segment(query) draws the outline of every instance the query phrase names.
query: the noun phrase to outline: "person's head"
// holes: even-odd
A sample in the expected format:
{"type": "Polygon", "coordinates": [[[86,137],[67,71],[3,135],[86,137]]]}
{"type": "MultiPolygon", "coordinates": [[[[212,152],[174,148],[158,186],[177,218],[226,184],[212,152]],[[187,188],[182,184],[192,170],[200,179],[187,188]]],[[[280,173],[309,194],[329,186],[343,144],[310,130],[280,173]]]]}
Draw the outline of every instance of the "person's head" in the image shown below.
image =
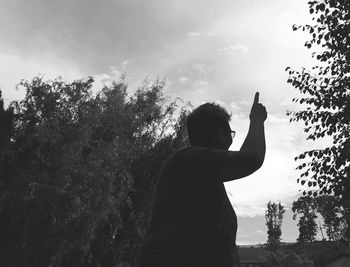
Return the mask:
{"type": "Polygon", "coordinates": [[[228,150],[232,142],[231,131],[229,123],[231,116],[224,108],[217,104],[213,103],[206,103],[194,109],[188,116],[186,123],[188,135],[191,146],[195,146],[208,147],[228,150]]]}

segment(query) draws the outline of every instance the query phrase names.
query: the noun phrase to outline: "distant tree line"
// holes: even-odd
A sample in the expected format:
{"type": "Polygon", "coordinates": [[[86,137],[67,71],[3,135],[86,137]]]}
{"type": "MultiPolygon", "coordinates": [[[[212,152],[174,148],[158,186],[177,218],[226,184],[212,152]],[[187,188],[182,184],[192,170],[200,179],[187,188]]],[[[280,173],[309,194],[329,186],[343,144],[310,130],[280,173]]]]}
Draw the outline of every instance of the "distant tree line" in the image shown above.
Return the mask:
{"type": "Polygon", "coordinates": [[[303,196],[293,203],[292,209],[294,213],[293,220],[299,215],[299,220],[298,224],[299,230],[299,236],[297,241],[303,243],[309,243],[315,241],[318,230],[320,230],[324,240],[327,240],[322,230],[324,229],[329,241],[347,240],[349,235],[349,229],[348,220],[350,215],[348,210],[340,207],[339,201],[335,196],[329,195],[323,195],[315,198],[308,196],[303,196]],[[322,218],[323,224],[319,226],[317,225],[316,220],[318,218],[318,214],[320,214],[322,218]]]}
{"type": "Polygon", "coordinates": [[[298,225],[299,235],[297,239],[297,243],[281,243],[281,236],[282,232],[281,229],[285,207],[280,203],[268,202],[265,214],[268,238],[265,247],[271,252],[264,260],[263,266],[288,266],[292,267],[296,266],[305,267],[310,265],[312,260],[315,267],[324,265],[325,261],[340,254],[348,249],[348,223],[349,213],[348,209],[341,208],[339,201],[335,196],[329,195],[316,196],[318,197],[306,196],[302,196],[292,203],[292,210],[294,214],[293,219],[299,218],[298,225]],[[316,235],[320,229],[323,237],[321,241],[316,241],[316,235]],[[320,214],[323,223],[318,226],[316,220],[320,214]]]}
{"type": "Polygon", "coordinates": [[[6,109],[0,94],[0,260],[2,266],[133,266],[135,258],[149,222],[154,184],[158,171],[164,160],[170,153],[185,146],[187,142],[183,124],[186,112],[185,108],[179,106],[179,101],[169,101],[163,94],[164,82],[159,80],[152,82],[145,81],[133,95],[128,95],[127,86],[123,79],[103,88],[95,95],[91,90],[94,80],[90,78],[78,80],[68,83],[61,78],[46,82],[39,76],[29,81],[24,80],[18,85],[27,91],[23,100],[12,102],[6,109]]]}
{"type": "MultiPolygon", "coordinates": [[[[309,243],[315,241],[318,230],[322,230],[324,229],[329,241],[336,241],[348,239],[348,233],[349,229],[348,224],[348,219],[350,215],[348,209],[341,208],[339,201],[335,196],[329,195],[323,195],[315,198],[310,196],[302,196],[292,203],[293,219],[295,220],[299,216],[298,226],[299,228],[299,236],[296,240],[301,243],[309,243]],[[322,225],[318,226],[316,222],[318,215],[321,215],[323,223],[322,225]]],[[[268,236],[267,245],[273,251],[279,248],[282,231],[281,230],[282,223],[285,210],[284,206],[280,202],[276,203],[269,201],[265,213],[266,224],[268,229],[267,232],[268,236]]],[[[324,241],[326,239],[322,232],[324,241]]]]}

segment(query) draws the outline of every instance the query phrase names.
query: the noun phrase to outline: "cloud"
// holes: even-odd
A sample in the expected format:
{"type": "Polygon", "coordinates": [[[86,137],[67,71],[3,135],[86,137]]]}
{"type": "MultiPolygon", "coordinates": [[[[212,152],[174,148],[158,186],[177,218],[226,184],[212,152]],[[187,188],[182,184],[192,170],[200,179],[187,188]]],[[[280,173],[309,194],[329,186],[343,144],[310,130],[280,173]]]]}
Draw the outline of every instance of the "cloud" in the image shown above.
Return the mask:
{"type": "Polygon", "coordinates": [[[233,206],[238,216],[243,217],[250,217],[252,218],[258,216],[264,215],[266,207],[266,206],[265,202],[264,204],[260,203],[259,206],[256,202],[256,205],[246,204],[245,205],[240,203],[238,204],[234,204],[233,206]]]}
{"type": "Polygon", "coordinates": [[[208,66],[204,64],[198,63],[191,65],[192,70],[201,77],[206,77],[208,74],[210,69],[209,66],[208,66]]]}
{"type": "MultiPolygon", "coordinates": [[[[292,61],[299,63],[304,62],[298,50],[291,51],[280,45],[281,42],[289,44],[296,39],[293,32],[286,29],[290,22],[281,19],[301,10],[293,4],[272,0],[268,5],[256,0],[250,2],[221,0],[214,5],[208,0],[188,2],[184,0],[174,1],[170,3],[159,0],[141,1],[103,0],[99,1],[87,0],[82,4],[76,1],[63,0],[59,1],[46,0],[18,1],[3,0],[4,4],[0,10],[0,24],[12,26],[3,28],[0,34],[0,48],[4,51],[13,51],[27,60],[35,61],[38,55],[46,53],[70,62],[86,75],[109,73],[108,66],[117,66],[121,70],[127,70],[127,75],[132,77],[135,83],[144,79],[146,71],[150,77],[166,76],[172,84],[173,92],[176,96],[187,97],[186,101],[197,101],[199,96],[188,92],[189,84],[180,82],[179,77],[188,77],[191,81],[204,80],[211,84],[201,98],[209,101],[215,99],[247,99],[258,88],[265,88],[264,93],[266,97],[279,101],[279,97],[289,94],[288,90],[281,90],[285,85],[285,76],[283,72],[286,62],[292,61]],[[284,13],[277,19],[270,14],[279,14],[284,13]],[[228,58],[225,53],[235,53],[228,58]],[[286,5],[290,8],[284,14],[286,5]],[[283,40],[279,37],[283,31],[283,40]],[[217,51],[218,46],[223,52],[217,51]],[[249,53],[243,53],[249,48],[249,53]],[[268,59],[273,63],[267,64],[268,59]]],[[[196,86],[190,90],[198,90],[196,86]]]]}
{"type": "Polygon", "coordinates": [[[198,81],[198,85],[200,86],[207,87],[209,83],[207,81],[201,80],[202,81],[198,81]]]}
{"type": "Polygon", "coordinates": [[[245,46],[238,44],[236,45],[232,45],[221,48],[218,49],[219,52],[222,52],[233,55],[237,52],[241,52],[246,53],[248,52],[248,48],[245,46]]]}
{"type": "Polygon", "coordinates": [[[245,100],[238,101],[238,103],[245,106],[249,106],[252,104],[250,103],[249,102],[245,100]]]}
{"type": "Polygon", "coordinates": [[[182,84],[186,84],[190,82],[190,79],[187,77],[183,76],[179,78],[179,82],[182,84]]]}
{"type": "Polygon", "coordinates": [[[126,69],[129,64],[130,64],[130,60],[125,60],[121,63],[122,69],[126,69]]]}
{"type": "Polygon", "coordinates": [[[209,37],[214,37],[214,34],[212,33],[207,32],[207,33],[194,32],[190,32],[186,34],[188,35],[186,36],[193,38],[204,37],[211,38],[209,37]]]}
{"type": "Polygon", "coordinates": [[[117,82],[120,81],[123,75],[123,73],[115,66],[111,66],[109,67],[109,71],[108,73],[104,73],[92,75],[95,81],[93,87],[93,88],[95,91],[99,90],[105,86],[109,87],[111,86],[113,82],[117,82]]]}
{"type": "Polygon", "coordinates": [[[36,76],[42,76],[46,80],[54,79],[61,75],[67,81],[88,77],[82,74],[79,69],[75,65],[68,61],[43,53],[39,56],[37,56],[35,61],[29,60],[23,57],[19,54],[9,53],[0,53],[0,75],[2,78],[0,81],[0,89],[2,89],[4,101],[6,105],[12,101],[21,99],[26,95],[23,89],[15,90],[16,85],[23,79],[30,80],[36,76]]]}
{"type": "MultiPolygon", "coordinates": [[[[118,0],[114,1],[104,0],[99,1],[87,0],[82,3],[78,1],[62,0],[58,2],[50,0],[34,0],[30,2],[23,0],[14,1],[3,0],[0,12],[0,25],[11,25],[11,27],[4,27],[0,34],[1,46],[7,50],[14,49],[26,55],[29,54],[36,55],[43,51],[49,51],[62,57],[69,58],[80,63],[83,70],[96,73],[106,66],[112,65],[132,56],[137,58],[162,53],[168,45],[181,43],[186,35],[194,37],[212,35],[201,30],[207,28],[220,14],[222,9],[215,5],[209,9],[210,1],[193,1],[189,2],[184,0],[174,1],[170,3],[159,0],[142,1],[134,0],[126,1],[118,0]]],[[[229,5],[225,0],[222,4],[229,5]]]]}
{"type": "Polygon", "coordinates": [[[234,102],[231,102],[230,105],[231,110],[236,113],[240,111],[240,108],[238,104],[234,102]]]}
{"type": "Polygon", "coordinates": [[[198,37],[202,36],[202,34],[198,32],[189,32],[187,35],[190,37],[198,37]]]}

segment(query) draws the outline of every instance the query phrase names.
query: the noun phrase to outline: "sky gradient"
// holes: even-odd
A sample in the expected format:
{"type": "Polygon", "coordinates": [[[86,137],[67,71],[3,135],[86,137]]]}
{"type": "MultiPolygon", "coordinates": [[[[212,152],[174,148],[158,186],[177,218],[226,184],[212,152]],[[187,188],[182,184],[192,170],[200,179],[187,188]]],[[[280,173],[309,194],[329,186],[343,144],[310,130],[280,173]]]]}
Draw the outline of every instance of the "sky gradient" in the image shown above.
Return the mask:
{"type": "Polygon", "coordinates": [[[292,31],[292,25],[310,23],[306,1],[298,0],[181,0],[173,1],[151,0],[117,0],[85,1],[71,0],[52,1],[48,0],[1,0],[0,5],[0,83],[6,103],[21,98],[24,92],[14,89],[21,79],[30,79],[39,74],[50,80],[60,75],[67,80],[93,76],[96,81],[96,87],[117,79],[125,73],[131,94],[146,79],[167,79],[166,94],[189,101],[195,106],[208,101],[214,101],[226,107],[232,114],[231,128],[237,132],[231,149],[239,149],[247,133],[249,122],[248,116],[255,92],[260,91],[260,100],[267,108],[266,134],[267,150],[264,166],[252,176],[225,184],[231,202],[237,213],[239,222],[237,244],[264,243],[267,238],[264,213],[268,201],[281,201],[287,209],[282,229],[282,241],[295,241],[297,234],[296,222],[292,220],[291,203],[298,198],[300,186],[296,182],[298,174],[295,170],[294,157],[309,148],[324,147],[327,141],[307,143],[301,125],[289,124],[285,110],[301,109],[290,101],[298,93],[286,83],[288,74],[284,71],[287,66],[296,68],[312,66],[311,53],[302,45],[309,38],[305,33],[292,31]]]}

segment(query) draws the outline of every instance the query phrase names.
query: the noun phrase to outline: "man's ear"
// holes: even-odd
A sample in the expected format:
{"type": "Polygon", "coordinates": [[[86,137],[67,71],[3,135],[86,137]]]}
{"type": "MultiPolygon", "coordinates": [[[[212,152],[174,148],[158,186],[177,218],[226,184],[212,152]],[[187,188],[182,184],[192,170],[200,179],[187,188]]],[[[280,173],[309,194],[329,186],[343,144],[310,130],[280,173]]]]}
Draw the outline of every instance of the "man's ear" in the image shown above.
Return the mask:
{"type": "Polygon", "coordinates": [[[211,143],[216,144],[217,144],[220,139],[220,138],[223,133],[221,129],[220,128],[216,128],[218,129],[213,130],[210,135],[211,143]]]}
{"type": "Polygon", "coordinates": [[[217,128],[213,133],[213,134],[216,139],[220,137],[219,136],[223,135],[224,134],[224,130],[221,128],[217,128]]]}

